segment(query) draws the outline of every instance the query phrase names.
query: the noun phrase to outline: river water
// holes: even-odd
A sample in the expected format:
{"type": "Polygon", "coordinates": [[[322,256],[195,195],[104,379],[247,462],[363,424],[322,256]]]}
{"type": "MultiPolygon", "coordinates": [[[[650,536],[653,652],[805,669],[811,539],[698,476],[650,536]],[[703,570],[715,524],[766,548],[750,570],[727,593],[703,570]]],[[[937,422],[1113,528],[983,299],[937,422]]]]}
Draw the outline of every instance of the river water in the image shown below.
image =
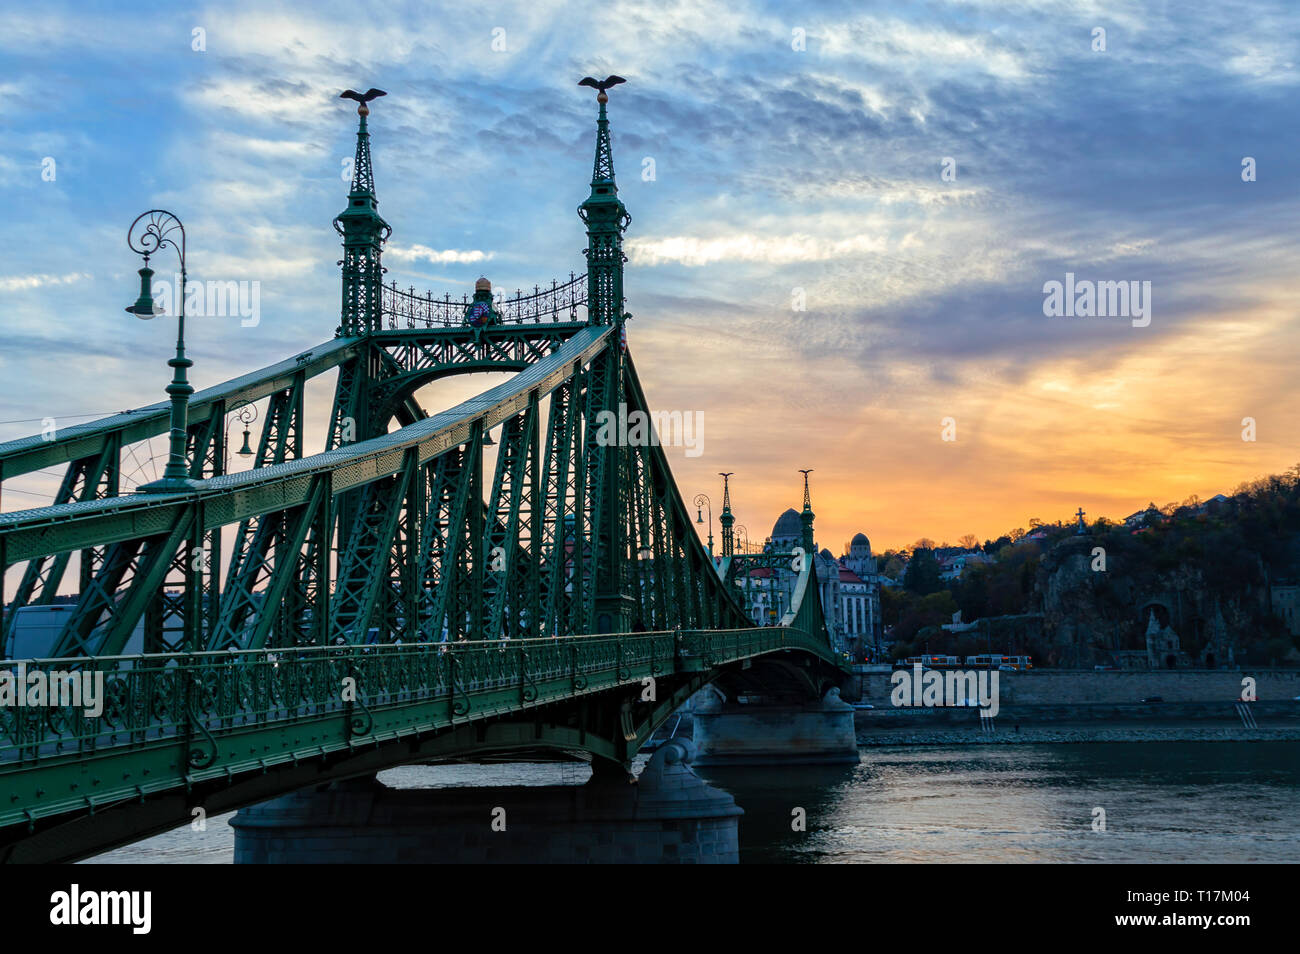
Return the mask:
{"type": "MultiPolygon", "coordinates": [[[[863,747],[859,766],[761,769],[697,769],[698,774],[733,794],[745,813],[740,826],[741,863],[1146,862],[1300,862],[1300,741],[1100,743],[863,747]],[[794,830],[796,808],[806,815],[806,831],[794,830]]],[[[381,774],[382,781],[396,787],[433,787],[580,784],[589,776],[584,766],[526,763],[504,765],[408,766],[381,774]]],[[[210,819],[201,833],[188,826],[102,855],[92,861],[131,863],[231,863],[234,837],[226,815],[210,819]]]]}

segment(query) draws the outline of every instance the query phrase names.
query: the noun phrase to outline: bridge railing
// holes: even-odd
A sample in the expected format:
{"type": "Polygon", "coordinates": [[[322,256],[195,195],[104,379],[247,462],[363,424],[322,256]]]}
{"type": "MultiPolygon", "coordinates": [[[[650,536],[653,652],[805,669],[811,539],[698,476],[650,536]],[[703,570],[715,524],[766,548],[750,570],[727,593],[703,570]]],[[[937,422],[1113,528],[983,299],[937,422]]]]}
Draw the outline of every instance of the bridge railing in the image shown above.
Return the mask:
{"type": "MultiPolygon", "coordinates": [[[[550,287],[535,285],[533,291],[527,294],[520,290],[494,301],[494,308],[503,323],[536,323],[580,320],[579,307],[585,312],[587,298],[587,275],[570,273],[568,281],[552,280],[550,287]]],[[[473,299],[464,293],[457,299],[446,293],[439,299],[430,291],[420,294],[411,286],[405,291],[398,289],[395,281],[381,288],[381,311],[387,329],[426,327],[451,327],[464,325],[466,310],[473,299]]]]}
{"type": "Polygon", "coordinates": [[[723,665],[755,655],[796,645],[805,645],[812,640],[808,634],[783,626],[773,626],[748,629],[704,631],[692,633],[692,644],[689,653],[698,657],[707,668],[723,665]]]}
{"type": "Polygon", "coordinates": [[[766,606],[775,607],[779,603],[784,607],[777,625],[822,635],[830,645],[816,580],[815,557],[801,552],[783,552],[767,549],[760,553],[735,554],[724,559],[718,571],[725,583],[739,593],[747,613],[751,612],[751,599],[760,595],[766,606]],[[755,586],[752,575],[756,571],[767,571],[761,585],[755,586]]]}
{"type": "Polygon", "coordinates": [[[386,707],[445,698],[448,722],[476,710],[475,696],[506,690],[509,698],[493,700],[493,709],[521,707],[547,696],[570,695],[648,674],[668,673],[680,664],[709,668],[767,652],[792,647],[816,648],[816,638],[785,626],[735,630],[639,633],[506,640],[335,646],[22,660],[0,663],[0,689],[17,693],[0,710],[0,766],[87,755],[109,749],[191,740],[201,748],[225,732],[350,712],[359,734],[364,736],[369,712],[386,707]],[[58,697],[59,685],[78,685],[79,694],[58,697]],[[43,685],[39,700],[31,687],[43,685]]]}

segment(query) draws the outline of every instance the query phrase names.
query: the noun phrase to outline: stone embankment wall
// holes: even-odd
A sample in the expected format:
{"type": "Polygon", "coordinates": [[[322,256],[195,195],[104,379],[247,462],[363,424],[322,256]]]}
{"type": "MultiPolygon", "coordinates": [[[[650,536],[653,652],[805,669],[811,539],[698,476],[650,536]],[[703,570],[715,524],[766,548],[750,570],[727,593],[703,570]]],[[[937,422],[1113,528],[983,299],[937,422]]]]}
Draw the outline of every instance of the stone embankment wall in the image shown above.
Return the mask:
{"type": "MultiPolygon", "coordinates": [[[[1107,723],[1125,724],[1222,722],[1240,725],[1241,719],[1233,702],[1175,703],[1125,705],[1102,703],[1045,705],[1039,704],[1001,705],[997,717],[998,724],[1107,723]]],[[[979,709],[963,707],[895,707],[887,703],[883,707],[855,711],[855,726],[859,729],[886,729],[945,725],[979,726],[979,709]]],[[[1300,702],[1258,702],[1251,705],[1251,711],[1259,725],[1300,724],[1300,702]]]]}
{"type": "MultiPolygon", "coordinates": [[[[1001,706],[1047,705],[1051,706],[1107,704],[1125,706],[1140,704],[1141,699],[1159,696],[1167,703],[1233,702],[1241,696],[1244,677],[1254,678],[1256,696],[1260,703],[1291,702],[1300,694],[1300,670],[1204,670],[1110,671],[1054,669],[1025,672],[1000,672],[998,689],[1001,706]]],[[[891,672],[856,673],[844,694],[880,708],[894,708],[891,702],[891,672]]]]}

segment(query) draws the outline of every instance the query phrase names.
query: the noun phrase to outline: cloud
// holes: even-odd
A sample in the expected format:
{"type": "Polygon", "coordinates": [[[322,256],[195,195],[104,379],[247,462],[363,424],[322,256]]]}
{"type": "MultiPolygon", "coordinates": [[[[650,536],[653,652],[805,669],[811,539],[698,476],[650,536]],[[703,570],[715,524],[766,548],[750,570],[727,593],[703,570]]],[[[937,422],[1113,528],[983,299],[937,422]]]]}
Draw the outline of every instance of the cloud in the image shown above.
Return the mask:
{"type": "Polygon", "coordinates": [[[1287,84],[1294,84],[1300,80],[1300,69],[1297,65],[1299,58],[1295,43],[1288,47],[1277,42],[1264,45],[1246,45],[1240,52],[1224,60],[1224,70],[1261,82],[1287,84]]]}
{"type": "Polygon", "coordinates": [[[87,273],[71,273],[62,275],[38,274],[19,276],[13,276],[0,278],[0,291],[10,292],[28,290],[44,287],[59,285],[65,285],[90,279],[91,275],[87,273]]]}
{"type": "Polygon", "coordinates": [[[1148,501],[1207,495],[1285,465],[1298,435],[1281,410],[1294,405],[1296,197],[1293,170],[1300,143],[1294,110],[1300,15],[1288,0],[1258,0],[1247,17],[1225,5],[1118,6],[1098,0],[946,0],[889,9],[815,1],[797,9],[768,0],[612,0],[595,16],[579,4],[438,2],[424,7],[378,0],[362,18],[346,3],[325,0],[300,11],[236,2],[140,19],[125,2],[84,11],[56,3],[0,16],[7,140],[0,178],[22,189],[4,244],[10,293],[77,322],[75,336],[16,307],[1,313],[6,418],[29,418],[25,405],[69,411],[156,401],[161,382],[140,367],[141,354],[166,358],[156,323],[122,323],[138,263],[121,244],[132,210],[166,206],[187,222],[192,277],[262,281],[262,324],[202,323],[193,333],[194,381],[203,386],[327,339],[338,323],[339,239],[329,225],[347,201],[341,165],[355,149],[356,109],[336,96],[344,87],[384,87],[369,122],[381,211],[395,232],[384,256],[390,279],[406,284],[430,263],[435,294],[468,288],[490,260],[496,287],[525,288],[583,268],[583,228],[574,212],[590,183],[595,103],[577,78],[612,71],[629,78],[609,100],[620,193],[634,217],[626,241],[630,348],[654,406],[705,409],[710,440],[704,458],[673,460],[682,488],[710,487],[717,470],[738,470],[733,496],[756,539],[799,494],[798,466],[813,466],[819,537],[833,547],[862,529],[880,546],[975,532],[989,537],[1056,509],[1122,516],[1148,501]],[[1150,328],[1044,318],[1041,286],[1070,270],[1082,278],[1152,280],[1155,311],[1150,328]],[[71,378],[56,371],[90,352],[96,374],[71,378]],[[1258,418],[1261,440],[1242,443],[1234,420],[1258,418]],[[938,441],[938,420],[957,417],[959,442],[938,441]],[[1241,182],[1241,158],[1257,158],[1258,182],[1241,182]],[[57,182],[38,177],[44,155],[58,158],[57,182]],[[207,29],[207,52],[190,50],[190,29],[207,29]],[[129,23],[134,58],[121,57],[122,24],[129,23]],[[1107,51],[1093,52],[1091,30],[1107,28],[1107,51]],[[956,159],[956,181],[940,179],[943,157],[956,159]],[[806,312],[792,311],[793,288],[806,290],[806,312]],[[806,50],[791,48],[793,27],[807,30],[806,50]],[[643,158],[655,158],[656,179],[640,178],[643,158]],[[491,49],[495,27],[505,30],[506,53],[491,49]]]}
{"type": "Polygon", "coordinates": [[[737,234],[708,239],[682,236],[659,239],[637,239],[627,243],[629,258],[634,266],[653,266],[673,262],[695,267],[721,261],[758,262],[777,264],[822,261],[884,250],[885,244],[881,239],[866,235],[830,240],[806,234],[772,236],[737,234]]]}
{"type": "Polygon", "coordinates": [[[435,264],[444,264],[455,263],[462,264],[488,261],[495,257],[495,253],[478,250],[461,250],[453,249],[437,250],[418,244],[407,247],[393,246],[386,248],[385,255],[401,262],[411,263],[421,261],[425,261],[435,264]]]}
{"type": "Polygon", "coordinates": [[[902,20],[865,17],[851,21],[831,24],[819,31],[816,37],[829,57],[850,58],[871,63],[887,63],[892,68],[926,69],[930,75],[943,75],[966,69],[974,70],[1002,80],[1021,81],[1028,79],[1035,68],[1028,54],[1013,48],[1007,32],[995,33],[973,30],[962,32],[935,25],[919,25],[902,20]]]}

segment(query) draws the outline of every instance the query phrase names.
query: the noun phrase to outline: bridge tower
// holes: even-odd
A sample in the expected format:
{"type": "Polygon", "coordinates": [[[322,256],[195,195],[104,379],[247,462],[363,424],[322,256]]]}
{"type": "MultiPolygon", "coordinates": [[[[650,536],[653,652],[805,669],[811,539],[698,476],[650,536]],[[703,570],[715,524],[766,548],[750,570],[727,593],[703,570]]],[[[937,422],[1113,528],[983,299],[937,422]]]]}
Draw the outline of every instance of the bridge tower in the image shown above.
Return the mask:
{"type": "Polygon", "coordinates": [[[596,325],[614,325],[619,344],[606,349],[602,356],[593,362],[587,385],[587,458],[592,487],[599,488],[590,512],[591,546],[595,560],[593,615],[594,632],[627,632],[632,628],[636,602],[631,590],[628,568],[628,527],[631,450],[625,443],[604,444],[597,440],[596,416],[602,410],[616,411],[627,399],[625,372],[623,267],[626,260],[622,247],[622,236],[631,218],[617,192],[607,111],[608,88],[624,81],[613,75],[600,83],[589,78],[579,83],[597,88],[599,109],[593,171],[589,195],[577,211],[587,228],[588,244],[585,253],[588,269],[588,323],[596,325]]]}
{"type": "MultiPolygon", "coordinates": [[[[333,220],[334,228],[343,239],[341,324],[336,336],[352,336],[380,329],[380,300],[383,270],[381,262],[382,246],[391,233],[391,228],[378,212],[367,124],[369,109],[367,101],[354,94],[360,100],[358,108],[359,121],[352,179],[347,208],[333,220]]],[[[372,90],[366,96],[385,95],[377,90],[372,90]]]]}
{"type": "Polygon", "coordinates": [[[813,526],[815,516],[811,507],[808,475],[812,472],[812,469],[800,470],[804,477],[804,491],[803,508],[800,516],[802,527],[802,534],[801,545],[807,554],[815,555],[815,544],[813,526]]]}
{"type": "Polygon", "coordinates": [[[622,82],[616,76],[597,85],[599,110],[593,173],[589,197],[578,207],[578,213],[587,227],[588,246],[585,252],[588,268],[588,319],[590,323],[621,325],[624,319],[623,266],[626,260],[622,248],[622,236],[631,218],[618,194],[614,170],[608,117],[606,107],[608,100],[606,89],[615,81],[622,82]]]}
{"type": "Polygon", "coordinates": [[[722,557],[731,557],[734,553],[734,532],[733,528],[735,519],[730,507],[729,490],[729,478],[734,472],[718,474],[724,478],[724,495],[720,520],[722,535],[722,557]]]}

